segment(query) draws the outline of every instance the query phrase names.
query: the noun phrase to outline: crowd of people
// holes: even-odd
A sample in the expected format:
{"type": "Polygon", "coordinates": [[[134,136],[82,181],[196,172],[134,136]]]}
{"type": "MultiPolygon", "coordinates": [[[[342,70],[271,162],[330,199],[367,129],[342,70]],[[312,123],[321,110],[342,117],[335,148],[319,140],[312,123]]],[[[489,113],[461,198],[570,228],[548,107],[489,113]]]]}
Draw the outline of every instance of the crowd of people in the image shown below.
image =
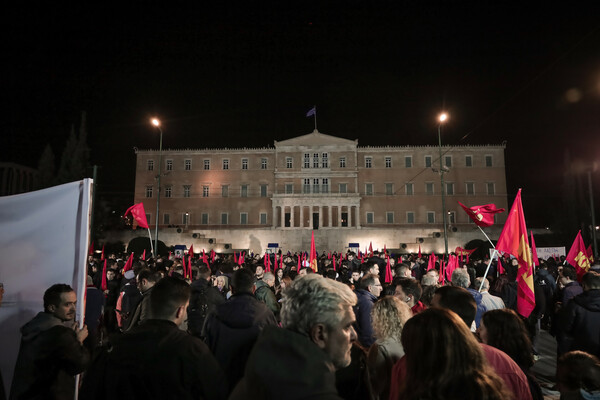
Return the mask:
{"type": "Polygon", "coordinates": [[[600,274],[593,267],[578,280],[577,270],[562,259],[541,260],[534,277],[536,307],[526,319],[517,312],[517,260],[506,257],[499,262],[477,259],[461,260],[450,276],[437,264],[415,254],[391,255],[379,251],[367,255],[345,254],[322,254],[312,269],[301,254],[281,254],[239,258],[224,254],[211,257],[136,259],[125,269],[125,261],[112,254],[105,260],[89,257],[84,329],[75,322],[76,293],[69,285],[55,284],[44,293],[44,310],[22,328],[22,340],[9,399],[57,398],[74,399],[76,389],[75,376],[81,374],[78,390],[80,399],[374,399],[543,399],[542,390],[531,370],[539,355],[537,345],[540,329],[548,330],[558,340],[556,386],[564,399],[600,398],[600,274]]]}

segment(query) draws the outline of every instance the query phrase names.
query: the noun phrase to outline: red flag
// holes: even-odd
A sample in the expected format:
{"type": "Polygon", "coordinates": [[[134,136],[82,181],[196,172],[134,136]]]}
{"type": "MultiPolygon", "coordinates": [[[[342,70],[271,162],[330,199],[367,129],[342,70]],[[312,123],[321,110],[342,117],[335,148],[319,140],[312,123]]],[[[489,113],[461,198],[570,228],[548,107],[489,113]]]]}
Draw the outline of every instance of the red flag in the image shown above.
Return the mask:
{"type": "Polygon", "coordinates": [[[539,261],[537,253],[537,251],[533,235],[532,231],[530,231],[531,241],[531,245],[532,259],[535,266],[539,266],[539,261]]]}
{"type": "Polygon", "coordinates": [[[302,256],[298,255],[298,259],[297,272],[299,272],[301,268],[301,257],[302,256]]]}
{"type": "Polygon", "coordinates": [[[498,273],[501,275],[505,274],[505,270],[504,269],[501,261],[501,257],[498,255],[497,265],[498,273]]]}
{"type": "Polygon", "coordinates": [[[203,263],[207,265],[208,267],[208,259],[205,253],[204,248],[202,251],[202,259],[203,263]]]}
{"type": "Polygon", "coordinates": [[[188,254],[192,259],[194,256],[193,244],[192,244],[189,249],[188,254]]]}
{"type": "Polygon", "coordinates": [[[392,275],[390,259],[389,257],[386,257],[386,266],[385,279],[385,283],[391,283],[393,279],[392,275]]]}
{"type": "Polygon", "coordinates": [[[477,225],[481,227],[488,227],[494,224],[494,215],[497,213],[503,212],[506,210],[502,208],[498,209],[494,204],[488,204],[484,205],[476,206],[469,208],[460,202],[458,202],[467,214],[473,221],[477,225]]]}
{"type": "Polygon", "coordinates": [[[122,272],[124,273],[132,269],[134,252],[132,252],[127,260],[122,272]]]}
{"type": "Polygon", "coordinates": [[[436,257],[434,253],[432,253],[429,258],[428,262],[428,266],[427,271],[432,270],[430,269],[435,269],[435,267],[436,257]]]}
{"type": "Polygon", "coordinates": [[[279,268],[282,269],[283,269],[283,255],[281,255],[280,260],[280,264],[279,268]]]}
{"type": "Polygon", "coordinates": [[[265,252],[265,255],[263,259],[263,263],[265,267],[265,272],[271,272],[271,266],[269,254],[265,252]]]}
{"type": "Polygon", "coordinates": [[[440,264],[439,278],[438,282],[442,284],[444,283],[444,278],[445,260],[445,254],[442,255],[442,260],[440,264]]]}
{"type": "Polygon", "coordinates": [[[94,253],[94,242],[92,241],[89,248],[88,255],[92,256],[94,253]]]}
{"type": "Polygon", "coordinates": [[[419,243],[418,258],[422,258],[421,247],[419,243]]]}
{"type": "Polygon", "coordinates": [[[577,235],[569,252],[566,258],[567,262],[576,268],[577,272],[577,277],[580,282],[584,274],[588,271],[590,267],[590,263],[587,255],[587,251],[584,244],[581,234],[581,229],[577,235]]]}
{"type": "Polygon", "coordinates": [[[467,256],[473,253],[476,249],[468,250],[460,247],[456,247],[455,252],[456,255],[467,255],[467,256]]]}
{"type": "Polygon", "coordinates": [[[373,251],[372,242],[370,242],[369,247],[369,257],[373,257],[373,251]]]}
{"type": "Polygon", "coordinates": [[[101,287],[102,291],[106,291],[107,289],[107,280],[106,276],[107,268],[107,260],[104,260],[104,265],[103,270],[101,283],[101,287]]]}
{"type": "Polygon", "coordinates": [[[457,267],[458,262],[457,257],[458,256],[453,255],[449,255],[449,259],[446,268],[445,272],[447,281],[451,281],[452,274],[457,267]]]}
{"type": "Polygon", "coordinates": [[[496,246],[497,250],[510,254],[517,258],[518,262],[517,285],[517,312],[526,318],[530,315],[535,306],[533,275],[534,270],[528,238],[521,198],[521,189],[519,189],[514,202],[512,206],[503,229],[496,246]]]}
{"type": "Polygon", "coordinates": [[[587,251],[586,253],[591,265],[594,261],[592,245],[590,244],[587,249],[587,251]]]}
{"type": "Polygon", "coordinates": [[[277,253],[275,253],[274,256],[274,264],[273,268],[274,272],[276,271],[278,266],[277,257],[277,253]]]}
{"type": "Polygon", "coordinates": [[[103,244],[101,256],[101,261],[105,259],[105,252],[104,254],[105,249],[105,245],[103,244]]]}
{"type": "Polygon", "coordinates": [[[314,237],[314,231],[312,231],[311,242],[311,246],[309,264],[311,268],[314,272],[318,272],[317,257],[315,244],[314,237]]]}
{"type": "Polygon", "coordinates": [[[141,257],[142,260],[145,260],[146,258],[146,250],[145,248],[141,257]]]}
{"type": "Polygon", "coordinates": [[[336,258],[334,254],[332,261],[333,265],[333,268],[335,272],[336,270],[336,258]]]}
{"type": "Polygon", "coordinates": [[[149,228],[147,221],[143,203],[139,203],[134,205],[127,209],[124,215],[126,218],[130,213],[136,221],[138,225],[143,228],[149,228]]]}
{"type": "Polygon", "coordinates": [[[188,276],[190,280],[193,280],[192,271],[192,267],[191,258],[192,260],[191,256],[188,256],[188,276]]]}
{"type": "Polygon", "coordinates": [[[185,258],[185,254],[183,254],[182,257],[182,263],[183,275],[184,279],[187,278],[187,268],[185,258]]]}

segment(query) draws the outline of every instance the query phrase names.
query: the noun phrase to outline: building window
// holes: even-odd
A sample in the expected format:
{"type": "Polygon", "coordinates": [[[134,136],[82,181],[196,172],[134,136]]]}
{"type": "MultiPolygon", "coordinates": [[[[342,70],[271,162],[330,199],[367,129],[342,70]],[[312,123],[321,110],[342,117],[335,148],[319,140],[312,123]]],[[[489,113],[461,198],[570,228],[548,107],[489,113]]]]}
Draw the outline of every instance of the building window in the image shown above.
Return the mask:
{"type": "Polygon", "coordinates": [[[169,225],[170,223],[170,214],[165,213],[164,215],[163,213],[163,224],[165,225],[169,225]]]}
{"type": "Polygon", "coordinates": [[[365,195],[370,196],[374,195],[373,194],[373,185],[372,183],[369,183],[365,184],[365,195]]]}
{"type": "Polygon", "coordinates": [[[291,157],[286,157],[286,168],[290,169],[293,168],[293,158],[291,157]]]}
{"type": "Polygon", "coordinates": [[[406,195],[413,195],[414,193],[414,187],[413,183],[406,183],[405,187],[406,195]]]}
{"type": "Polygon", "coordinates": [[[147,170],[149,171],[153,171],[154,169],[154,160],[147,160],[147,170]]]}
{"type": "Polygon", "coordinates": [[[188,225],[190,221],[190,216],[188,212],[182,214],[182,224],[187,225],[188,225]]]}
{"type": "Polygon", "coordinates": [[[247,225],[248,223],[248,214],[246,212],[242,212],[241,214],[240,212],[240,224],[243,225],[247,225]]]}
{"type": "Polygon", "coordinates": [[[267,197],[267,193],[268,185],[266,184],[261,184],[260,187],[260,196],[263,197],[267,197]]]}
{"type": "Polygon", "coordinates": [[[206,225],[208,225],[209,221],[209,214],[207,213],[202,213],[201,216],[201,224],[206,225]]]}
{"type": "Polygon", "coordinates": [[[429,195],[433,195],[434,193],[434,183],[430,182],[426,182],[425,184],[426,188],[426,194],[429,195]]]}
{"type": "Polygon", "coordinates": [[[318,153],[314,153],[313,156],[313,168],[319,168],[319,155],[318,153]]]}
{"type": "Polygon", "coordinates": [[[248,197],[248,185],[242,185],[241,188],[241,197],[248,197]]]}
{"type": "Polygon", "coordinates": [[[241,165],[241,169],[244,170],[248,170],[248,159],[246,158],[244,158],[240,161],[242,162],[241,165]]]}
{"type": "Polygon", "coordinates": [[[166,170],[168,171],[172,171],[173,167],[173,160],[166,160],[166,170]]]}
{"type": "Polygon", "coordinates": [[[394,212],[386,212],[386,223],[389,224],[393,224],[394,222],[394,212]]]}
{"type": "Polygon", "coordinates": [[[322,157],[321,162],[322,168],[329,168],[328,155],[328,153],[322,153],[322,157]]]}
{"type": "Polygon", "coordinates": [[[490,195],[495,195],[495,184],[490,182],[486,184],[487,188],[487,194],[490,195]]]}
{"type": "Polygon", "coordinates": [[[310,154],[306,153],[304,155],[304,168],[310,168],[310,154]]]}
{"type": "Polygon", "coordinates": [[[432,156],[428,155],[426,156],[425,157],[425,167],[430,168],[432,167],[432,156]]]}
{"type": "Polygon", "coordinates": [[[392,168],[392,157],[388,156],[386,156],[384,160],[385,160],[385,168],[392,168]]]}
{"type": "Polygon", "coordinates": [[[293,184],[289,183],[287,184],[285,184],[285,193],[288,194],[293,194],[293,184]]]}
{"type": "Polygon", "coordinates": [[[229,185],[222,185],[222,197],[229,197],[229,185]]]}
{"type": "Polygon", "coordinates": [[[345,183],[340,183],[339,186],[339,193],[345,193],[343,194],[347,193],[347,184],[345,183]]]}
{"type": "Polygon", "coordinates": [[[445,166],[449,168],[452,167],[452,156],[446,156],[444,157],[445,161],[445,166]]]}
{"type": "Polygon", "coordinates": [[[408,168],[412,168],[412,156],[405,156],[405,167],[408,168]]]}
{"type": "Polygon", "coordinates": [[[493,160],[491,155],[486,155],[485,158],[485,166],[488,167],[492,167],[493,165],[493,160]]]}
{"type": "Polygon", "coordinates": [[[321,183],[322,194],[323,193],[329,193],[329,183],[328,178],[322,178],[321,183]]]}
{"type": "Polygon", "coordinates": [[[205,185],[203,187],[202,197],[209,197],[209,186],[205,185]]]}
{"type": "Polygon", "coordinates": [[[385,191],[386,195],[393,195],[393,183],[385,183],[385,191]]]}
{"type": "Polygon", "coordinates": [[[206,170],[210,170],[210,159],[204,159],[203,162],[203,169],[206,170]]]}
{"type": "Polygon", "coordinates": [[[151,186],[146,186],[145,193],[146,198],[152,198],[153,196],[153,187],[151,186]]]}
{"type": "Polygon", "coordinates": [[[268,163],[267,158],[261,158],[261,169],[266,170],[268,165],[268,163]]]}
{"type": "Polygon", "coordinates": [[[366,223],[369,224],[373,224],[374,222],[374,213],[372,212],[367,212],[366,215],[366,223]]]}
{"type": "Polygon", "coordinates": [[[427,213],[427,223],[432,224],[436,223],[435,222],[435,212],[429,211],[427,213]]]}
{"type": "Polygon", "coordinates": [[[303,193],[308,194],[310,193],[310,180],[309,178],[305,178],[304,180],[303,189],[303,193]]]}
{"type": "Polygon", "coordinates": [[[228,223],[228,213],[221,213],[221,225],[227,225],[228,223]]]}
{"type": "Polygon", "coordinates": [[[406,212],[406,223],[410,224],[414,224],[415,222],[415,215],[413,211],[410,211],[406,212]]]}
{"type": "Polygon", "coordinates": [[[260,224],[262,225],[266,225],[267,223],[267,213],[260,213],[260,224]]]}
{"type": "Polygon", "coordinates": [[[342,168],[346,168],[346,158],[344,157],[340,157],[339,162],[339,167],[342,168]]]}
{"type": "Polygon", "coordinates": [[[223,159],[222,162],[222,169],[224,170],[228,170],[229,168],[229,159],[223,159]]]}
{"type": "Polygon", "coordinates": [[[172,196],[172,186],[166,186],[165,189],[165,197],[167,198],[171,198],[172,196]]]}
{"type": "Polygon", "coordinates": [[[184,161],[184,169],[188,171],[192,169],[192,161],[191,159],[187,159],[185,160],[184,161]]]}
{"type": "Polygon", "coordinates": [[[320,191],[319,183],[319,179],[318,178],[314,178],[313,181],[313,189],[312,187],[313,193],[319,193],[320,191]]]}
{"type": "Polygon", "coordinates": [[[447,183],[446,184],[446,194],[449,195],[454,195],[454,183],[449,182],[447,183]]]}
{"type": "Polygon", "coordinates": [[[190,197],[191,187],[190,185],[184,185],[183,188],[184,189],[183,193],[183,197],[188,198],[190,197]]]}
{"type": "Polygon", "coordinates": [[[448,214],[448,223],[451,224],[455,224],[456,222],[456,212],[454,211],[449,211],[448,214]]]}
{"type": "Polygon", "coordinates": [[[372,157],[365,157],[365,168],[372,168],[372,157]]]}
{"type": "Polygon", "coordinates": [[[465,166],[467,167],[471,167],[473,166],[472,157],[471,155],[467,155],[466,157],[465,155],[465,166]]]}
{"type": "Polygon", "coordinates": [[[466,194],[469,195],[474,195],[475,193],[475,184],[472,182],[466,182],[466,194]]]}

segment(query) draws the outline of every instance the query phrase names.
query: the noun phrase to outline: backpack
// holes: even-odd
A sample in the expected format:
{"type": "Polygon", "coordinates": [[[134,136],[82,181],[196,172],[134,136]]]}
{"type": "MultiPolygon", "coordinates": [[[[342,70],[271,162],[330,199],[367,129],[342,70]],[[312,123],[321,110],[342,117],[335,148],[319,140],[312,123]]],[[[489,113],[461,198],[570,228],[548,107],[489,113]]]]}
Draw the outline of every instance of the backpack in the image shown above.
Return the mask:
{"type": "Polygon", "coordinates": [[[190,301],[188,308],[188,330],[195,336],[201,338],[201,336],[208,312],[209,306],[209,300],[207,294],[208,287],[203,286],[199,288],[193,288],[192,291],[190,301]]]}

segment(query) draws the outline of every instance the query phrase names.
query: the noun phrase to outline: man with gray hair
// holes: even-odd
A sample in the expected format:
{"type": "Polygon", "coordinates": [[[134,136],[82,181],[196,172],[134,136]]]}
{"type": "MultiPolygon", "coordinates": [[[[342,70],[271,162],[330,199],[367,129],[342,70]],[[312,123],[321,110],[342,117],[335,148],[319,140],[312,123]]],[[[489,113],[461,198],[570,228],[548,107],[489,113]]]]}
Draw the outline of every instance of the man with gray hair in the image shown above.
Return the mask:
{"type": "Polygon", "coordinates": [[[353,326],[355,318],[352,307],[357,301],[356,295],[344,284],[315,274],[311,274],[297,279],[283,292],[281,315],[282,329],[275,327],[265,327],[248,358],[244,376],[233,391],[230,399],[261,399],[306,398],[339,399],[335,383],[335,371],[350,365],[352,341],[357,339],[353,326]]]}
{"type": "Polygon", "coordinates": [[[477,290],[481,286],[482,304],[486,309],[486,311],[505,308],[504,301],[500,297],[492,295],[488,292],[489,288],[489,280],[482,277],[475,278],[475,287],[477,290]],[[483,280],[483,287],[481,284],[483,280]]]}
{"type": "Polygon", "coordinates": [[[470,288],[471,282],[470,277],[466,269],[467,268],[458,268],[452,272],[451,281],[452,286],[455,286],[465,288],[473,297],[477,305],[477,311],[475,321],[476,328],[478,328],[480,324],[481,319],[483,315],[487,310],[482,303],[482,294],[477,291],[477,290],[470,288]]]}
{"type": "Polygon", "coordinates": [[[262,277],[262,280],[257,280],[255,284],[255,294],[256,299],[262,302],[272,311],[275,316],[277,320],[279,320],[280,306],[276,298],[273,288],[275,284],[275,275],[270,272],[265,272],[262,277]]]}

